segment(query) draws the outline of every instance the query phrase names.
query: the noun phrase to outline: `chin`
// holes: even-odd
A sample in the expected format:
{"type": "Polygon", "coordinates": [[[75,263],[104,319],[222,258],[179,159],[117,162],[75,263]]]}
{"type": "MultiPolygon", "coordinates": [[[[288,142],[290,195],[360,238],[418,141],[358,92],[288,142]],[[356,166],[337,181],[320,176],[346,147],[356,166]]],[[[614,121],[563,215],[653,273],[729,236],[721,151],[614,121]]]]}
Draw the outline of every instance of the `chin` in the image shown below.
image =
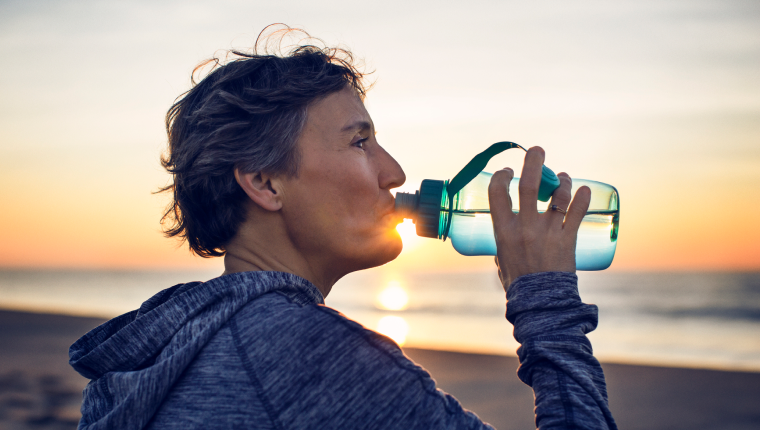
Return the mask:
{"type": "Polygon", "coordinates": [[[357,267],[354,271],[362,270],[380,266],[390,262],[399,256],[403,248],[403,243],[395,228],[392,233],[384,236],[382,240],[369,246],[365,246],[353,255],[364,257],[358,262],[357,267]]]}
{"type": "Polygon", "coordinates": [[[395,259],[399,256],[403,249],[403,243],[400,237],[397,234],[396,240],[386,248],[387,254],[385,260],[379,265],[385,264],[395,259]]]}

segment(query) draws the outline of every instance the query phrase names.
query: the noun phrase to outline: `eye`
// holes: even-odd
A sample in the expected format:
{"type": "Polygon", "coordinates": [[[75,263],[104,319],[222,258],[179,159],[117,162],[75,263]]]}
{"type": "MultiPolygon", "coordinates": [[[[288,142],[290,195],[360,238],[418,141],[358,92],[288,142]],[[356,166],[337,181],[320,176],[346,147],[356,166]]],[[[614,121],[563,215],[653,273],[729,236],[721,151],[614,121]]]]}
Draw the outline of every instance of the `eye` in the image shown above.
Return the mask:
{"type": "Polygon", "coordinates": [[[352,146],[355,146],[359,148],[360,149],[364,149],[365,144],[369,138],[367,137],[368,138],[363,138],[356,141],[352,143],[352,146]]]}

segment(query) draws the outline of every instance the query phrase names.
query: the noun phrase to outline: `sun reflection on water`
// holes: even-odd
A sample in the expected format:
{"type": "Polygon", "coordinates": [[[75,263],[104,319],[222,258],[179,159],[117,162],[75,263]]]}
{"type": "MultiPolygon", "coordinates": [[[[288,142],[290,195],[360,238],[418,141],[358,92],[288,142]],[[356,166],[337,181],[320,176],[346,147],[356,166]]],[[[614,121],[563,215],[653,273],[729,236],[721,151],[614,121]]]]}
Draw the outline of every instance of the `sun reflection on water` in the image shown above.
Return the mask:
{"type": "Polygon", "coordinates": [[[409,329],[407,322],[402,317],[396,316],[385,316],[378,321],[377,332],[378,332],[392,339],[400,346],[404,345],[409,329]]]}
{"type": "Polygon", "coordinates": [[[398,282],[392,281],[387,284],[387,285],[379,294],[377,297],[377,307],[381,309],[397,311],[403,310],[407,308],[409,299],[406,291],[398,282]]]}

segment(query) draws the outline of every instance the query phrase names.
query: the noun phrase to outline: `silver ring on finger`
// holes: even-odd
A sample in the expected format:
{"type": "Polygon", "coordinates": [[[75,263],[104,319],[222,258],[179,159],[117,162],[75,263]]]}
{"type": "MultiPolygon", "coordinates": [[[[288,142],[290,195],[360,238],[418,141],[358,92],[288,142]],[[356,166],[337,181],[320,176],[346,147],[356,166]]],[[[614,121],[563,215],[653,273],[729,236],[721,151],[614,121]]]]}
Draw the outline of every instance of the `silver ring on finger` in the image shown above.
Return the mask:
{"type": "Polygon", "coordinates": [[[561,208],[557,205],[551,205],[550,209],[553,211],[555,211],[559,212],[563,214],[567,214],[567,212],[566,210],[561,208]]]}

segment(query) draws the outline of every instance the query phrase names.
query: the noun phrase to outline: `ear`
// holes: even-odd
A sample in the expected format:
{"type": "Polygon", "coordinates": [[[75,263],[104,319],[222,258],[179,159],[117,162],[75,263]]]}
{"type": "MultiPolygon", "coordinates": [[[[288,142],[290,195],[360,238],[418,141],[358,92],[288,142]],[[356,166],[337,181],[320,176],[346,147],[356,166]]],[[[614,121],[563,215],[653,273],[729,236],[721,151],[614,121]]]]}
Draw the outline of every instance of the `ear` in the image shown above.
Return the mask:
{"type": "Polygon", "coordinates": [[[262,172],[242,173],[236,168],[234,174],[237,182],[252,201],[262,208],[269,211],[279,211],[282,207],[281,194],[281,186],[280,181],[270,175],[262,172]]]}

